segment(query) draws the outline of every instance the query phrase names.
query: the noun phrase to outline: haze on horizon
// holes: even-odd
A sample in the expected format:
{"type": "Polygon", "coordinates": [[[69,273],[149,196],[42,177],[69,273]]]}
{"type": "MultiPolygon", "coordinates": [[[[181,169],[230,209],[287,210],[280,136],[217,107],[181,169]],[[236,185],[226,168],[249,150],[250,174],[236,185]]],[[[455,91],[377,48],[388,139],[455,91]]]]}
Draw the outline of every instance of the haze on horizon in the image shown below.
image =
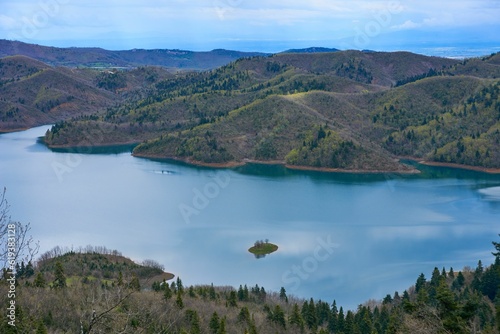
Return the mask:
{"type": "Polygon", "coordinates": [[[411,0],[381,1],[357,0],[353,1],[321,0],[304,1],[290,0],[172,0],[168,1],[152,0],[146,2],[137,0],[85,0],[3,0],[0,4],[0,38],[59,47],[100,47],[111,50],[141,48],[186,49],[198,51],[222,48],[245,51],[278,52],[286,49],[314,46],[344,49],[364,49],[385,50],[408,49],[408,45],[441,47],[452,46],[488,45],[494,50],[500,50],[500,0],[467,0],[447,1],[411,0]]]}

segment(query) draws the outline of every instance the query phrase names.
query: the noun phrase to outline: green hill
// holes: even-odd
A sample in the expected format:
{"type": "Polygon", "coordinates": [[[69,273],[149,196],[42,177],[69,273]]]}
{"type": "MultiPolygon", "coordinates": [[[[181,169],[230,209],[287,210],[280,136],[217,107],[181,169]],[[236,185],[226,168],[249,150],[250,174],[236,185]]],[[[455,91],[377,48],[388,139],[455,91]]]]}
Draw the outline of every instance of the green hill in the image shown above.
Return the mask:
{"type": "Polygon", "coordinates": [[[0,131],[12,131],[52,123],[69,118],[93,115],[125,99],[130,92],[147,86],[157,81],[174,76],[164,69],[151,67],[126,71],[108,70],[104,71],[85,69],[71,69],[63,67],[52,67],[33,59],[21,56],[14,56],[0,59],[0,131]]]}
{"type": "MultiPolygon", "coordinates": [[[[341,51],[316,53],[283,53],[268,57],[244,58],[214,70],[194,73],[177,73],[152,82],[132,85],[118,105],[97,111],[90,116],[57,124],[46,136],[47,145],[54,147],[81,146],[90,133],[99,132],[99,139],[90,145],[139,143],[134,152],[136,156],[179,159],[192,163],[220,166],[231,166],[251,161],[282,163],[297,168],[313,168],[352,171],[389,171],[408,172],[412,169],[398,162],[397,158],[402,156],[431,161],[453,163],[494,169],[500,167],[496,151],[499,107],[497,89],[498,55],[462,61],[418,55],[405,52],[384,53],[380,52],[341,51]]],[[[107,77],[101,73],[98,89],[117,94],[130,75],[127,71],[107,77]]]]}

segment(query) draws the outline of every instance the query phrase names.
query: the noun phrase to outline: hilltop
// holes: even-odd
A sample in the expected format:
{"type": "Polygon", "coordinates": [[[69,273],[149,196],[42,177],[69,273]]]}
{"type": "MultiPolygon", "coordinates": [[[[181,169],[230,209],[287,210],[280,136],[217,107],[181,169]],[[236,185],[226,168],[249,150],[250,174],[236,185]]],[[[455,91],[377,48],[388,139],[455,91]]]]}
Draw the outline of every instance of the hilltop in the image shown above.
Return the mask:
{"type": "Polygon", "coordinates": [[[498,152],[500,103],[498,94],[500,73],[499,54],[487,57],[462,61],[418,55],[406,52],[375,52],[340,51],[331,53],[284,53],[266,57],[244,58],[214,70],[177,76],[150,85],[147,96],[130,100],[91,119],[79,120],[57,124],[46,136],[47,145],[54,147],[76,147],[92,129],[104,129],[102,143],[140,142],[133,152],[135,156],[178,159],[191,163],[213,166],[234,166],[251,161],[281,163],[293,168],[306,168],[337,171],[390,172],[414,172],[412,168],[400,163],[398,157],[403,156],[423,160],[473,166],[494,170],[500,168],[500,157],[498,152]]]}

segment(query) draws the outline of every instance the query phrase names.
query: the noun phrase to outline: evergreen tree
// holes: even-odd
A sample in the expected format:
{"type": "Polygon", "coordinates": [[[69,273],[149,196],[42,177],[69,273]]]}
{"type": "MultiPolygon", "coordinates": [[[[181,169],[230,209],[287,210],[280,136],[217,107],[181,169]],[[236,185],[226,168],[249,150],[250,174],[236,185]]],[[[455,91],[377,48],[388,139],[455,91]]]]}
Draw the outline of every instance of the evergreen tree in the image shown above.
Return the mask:
{"type": "Polygon", "coordinates": [[[196,293],[194,287],[191,285],[188,290],[188,293],[189,297],[195,298],[196,297],[196,293]]]}
{"type": "Polygon", "coordinates": [[[237,295],[235,291],[233,290],[231,291],[230,291],[228,299],[228,306],[233,307],[237,307],[237,295]]]}
{"type": "Polygon", "coordinates": [[[242,307],[238,315],[238,322],[247,323],[251,322],[250,321],[250,316],[249,309],[245,306],[243,307],[242,307]]]}
{"type": "Polygon", "coordinates": [[[455,290],[459,290],[464,286],[465,282],[465,278],[462,273],[461,271],[460,271],[455,279],[452,284],[452,289],[455,290]]]}
{"type": "Polygon", "coordinates": [[[476,267],[471,285],[472,288],[476,290],[481,291],[482,289],[482,279],[484,270],[482,264],[481,260],[479,260],[478,263],[477,267],[476,267]]]}
{"type": "Polygon", "coordinates": [[[238,290],[237,297],[238,295],[238,300],[241,301],[245,300],[244,299],[244,291],[242,285],[240,285],[238,290]]]}
{"type": "Polygon", "coordinates": [[[280,298],[281,300],[286,302],[287,303],[288,303],[288,299],[285,288],[283,287],[281,287],[280,292],[280,298]]]}
{"type": "Polygon", "coordinates": [[[286,329],[286,323],[285,314],[283,310],[281,309],[280,305],[275,305],[275,307],[272,313],[272,318],[273,322],[277,324],[283,328],[284,329],[286,329]]]}
{"type": "Polygon", "coordinates": [[[46,287],[46,281],[43,274],[40,272],[38,272],[34,280],[33,284],[35,287],[42,288],[46,287]]]}
{"type": "Polygon", "coordinates": [[[349,310],[346,315],[345,319],[344,330],[343,332],[346,334],[354,334],[355,332],[355,326],[354,315],[352,311],[350,310],[349,310]]]}
{"type": "Polygon", "coordinates": [[[453,278],[455,277],[455,275],[452,267],[450,267],[450,270],[448,274],[448,277],[453,278]]]}
{"type": "Polygon", "coordinates": [[[31,261],[28,261],[28,263],[25,270],[25,275],[23,275],[27,278],[29,278],[34,275],[34,269],[33,265],[31,261]]]}
{"type": "Polygon", "coordinates": [[[217,334],[227,334],[226,329],[226,319],[227,318],[223,317],[220,322],[219,328],[218,329],[217,334]]]}
{"type": "Polygon", "coordinates": [[[164,299],[167,301],[171,299],[173,295],[172,290],[170,288],[169,284],[164,284],[164,299]]]}
{"type": "Polygon", "coordinates": [[[187,309],[189,310],[186,310],[186,319],[187,321],[190,325],[190,329],[189,334],[200,334],[201,332],[200,319],[197,312],[194,310],[187,309]]]}
{"type": "Polygon", "coordinates": [[[304,329],[305,323],[303,318],[299,310],[299,307],[297,303],[296,302],[293,306],[291,315],[290,315],[288,320],[290,325],[293,326],[297,326],[299,329],[300,327],[301,333],[304,329]]]}
{"type": "Polygon", "coordinates": [[[209,297],[212,301],[213,300],[217,299],[217,295],[215,289],[213,285],[213,283],[212,283],[209,289],[209,297]]]}
{"type": "Polygon", "coordinates": [[[55,267],[55,278],[52,284],[52,287],[55,288],[62,288],[66,287],[66,278],[64,272],[63,266],[62,266],[61,262],[57,261],[55,267]]]}
{"type": "Polygon", "coordinates": [[[117,285],[120,287],[124,285],[122,284],[124,284],[122,271],[120,269],[118,276],[117,285]]]}
{"type": "Polygon", "coordinates": [[[315,304],[313,299],[311,298],[309,302],[305,301],[302,308],[301,312],[305,322],[306,326],[314,331],[316,331],[318,325],[318,321],[317,317],[315,304]]]}
{"type": "Polygon", "coordinates": [[[129,288],[136,291],[140,291],[141,288],[140,283],[138,278],[134,273],[132,279],[129,284],[129,288]]]}
{"type": "Polygon", "coordinates": [[[338,327],[338,311],[335,299],[332,304],[331,312],[328,321],[328,328],[329,332],[334,333],[337,331],[338,327]]]}
{"type": "Polygon", "coordinates": [[[345,320],[344,313],[342,305],[339,310],[337,325],[337,329],[339,333],[340,333],[344,332],[345,324],[345,320]]]}
{"type": "Polygon", "coordinates": [[[218,312],[214,312],[209,322],[209,325],[210,333],[215,334],[217,334],[219,330],[220,324],[220,319],[217,313],[218,312]]]}
{"type": "Polygon", "coordinates": [[[178,292],[181,294],[184,294],[184,288],[181,280],[180,277],[177,277],[177,284],[176,284],[178,292]]]}
{"type": "Polygon", "coordinates": [[[371,316],[371,314],[370,310],[366,307],[362,307],[360,311],[358,312],[360,316],[359,317],[359,321],[357,321],[360,333],[367,333],[371,334],[373,332],[374,328],[371,316]]]}
{"type": "Polygon", "coordinates": [[[176,304],[179,309],[183,309],[184,307],[184,305],[181,292],[179,291],[178,290],[176,300],[176,304]]]}
{"type": "Polygon", "coordinates": [[[421,273],[418,278],[415,285],[415,292],[418,293],[424,286],[425,288],[426,283],[426,279],[424,274],[422,273],[421,273]]]}

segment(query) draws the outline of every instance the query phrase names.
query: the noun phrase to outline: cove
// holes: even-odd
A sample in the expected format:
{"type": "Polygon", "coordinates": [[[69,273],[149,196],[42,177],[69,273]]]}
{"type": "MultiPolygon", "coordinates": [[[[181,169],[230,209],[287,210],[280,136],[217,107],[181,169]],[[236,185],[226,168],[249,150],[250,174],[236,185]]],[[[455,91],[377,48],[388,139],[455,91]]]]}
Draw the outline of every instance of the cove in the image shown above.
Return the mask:
{"type": "Polygon", "coordinates": [[[71,247],[101,245],[118,250],[134,260],[154,259],[164,265],[166,270],[180,276],[186,284],[198,284],[263,286],[268,290],[278,291],[283,286],[288,293],[299,297],[321,299],[351,309],[371,298],[377,300],[413,285],[421,271],[429,278],[434,267],[459,270],[466,266],[474,268],[480,258],[485,265],[493,261],[491,240],[497,241],[500,230],[500,176],[471,171],[429,166],[417,166],[421,173],[414,175],[382,174],[338,174],[290,170],[283,167],[251,164],[231,169],[215,169],[191,166],[179,162],[150,160],[132,157],[128,147],[115,150],[53,152],[36,140],[48,130],[46,126],[19,132],[0,135],[0,186],[6,186],[12,219],[31,224],[33,237],[40,241],[41,253],[56,246],[71,247]],[[271,255],[258,260],[246,250],[255,240],[268,239],[280,247],[271,255]],[[181,209],[187,207],[193,208],[188,220],[181,209]]]}

